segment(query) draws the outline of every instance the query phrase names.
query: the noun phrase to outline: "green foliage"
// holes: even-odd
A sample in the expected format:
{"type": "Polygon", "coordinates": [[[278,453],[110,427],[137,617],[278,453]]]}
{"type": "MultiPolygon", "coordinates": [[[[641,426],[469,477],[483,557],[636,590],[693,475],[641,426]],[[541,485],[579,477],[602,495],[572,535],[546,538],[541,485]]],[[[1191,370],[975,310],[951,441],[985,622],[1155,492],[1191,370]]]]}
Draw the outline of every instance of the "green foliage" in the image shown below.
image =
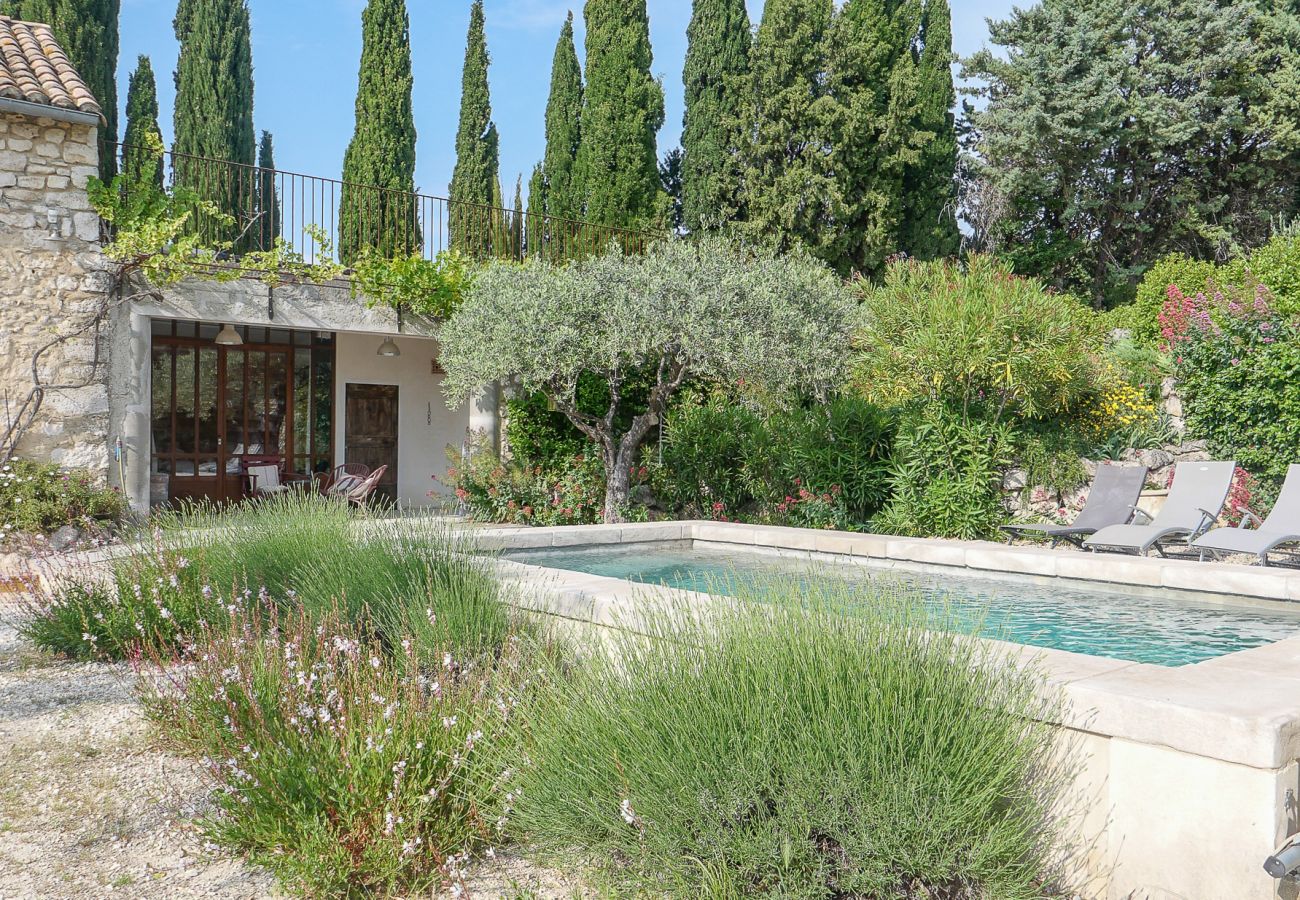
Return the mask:
{"type": "MultiPolygon", "coordinates": [[[[562,412],[550,409],[546,396],[540,392],[521,394],[507,401],[506,441],[512,457],[522,462],[542,465],[548,468],[561,461],[578,455],[589,447],[589,442],[568,420],[562,412]]],[[[581,402],[581,387],[579,393],[579,408],[586,412],[597,412],[587,403],[581,402]]]]}
{"type": "Polygon", "coordinates": [[[755,502],[754,479],[748,476],[746,466],[756,447],[761,446],[766,433],[761,416],[746,406],[718,391],[705,398],[688,393],[666,414],[663,429],[662,463],[653,468],[655,497],[671,510],[687,518],[735,518],[755,502]]]}
{"type": "Polygon", "coordinates": [[[73,575],[39,603],[23,626],[24,633],[43,649],[74,656],[128,657],[140,644],[152,652],[167,652],[195,638],[202,622],[216,623],[224,603],[261,606],[293,600],[289,607],[320,616],[340,607],[391,644],[399,633],[419,635],[428,645],[453,645],[460,651],[477,653],[504,640],[511,625],[483,563],[466,554],[463,542],[420,520],[379,524],[363,533],[354,530],[347,505],[307,496],[290,496],[228,509],[196,506],[157,519],[152,534],[142,535],[139,549],[114,562],[110,581],[102,584],[73,575]],[[425,610],[435,610],[436,622],[430,622],[425,610]]]}
{"type": "Polygon", "coordinates": [[[163,146],[163,140],[158,120],[159,114],[156,83],[149,56],[141,54],[138,59],[137,67],[130,77],[127,98],[122,172],[130,182],[146,182],[161,191],[163,184],[164,166],[161,154],[154,152],[153,148],[163,146]]]}
{"type": "Polygon", "coordinates": [[[459,124],[456,136],[456,161],[450,186],[448,227],[452,249],[476,257],[487,256],[494,248],[494,234],[501,205],[499,183],[499,141],[496,125],[492,122],[488,78],[489,57],[484,30],[483,0],[476,0],[471,6],[463,73],[459,124]]]}
{"type": "Polygon", "coordinates": [[[997,421],[1008,419],[1042,419],[1070,414],[1095,396],[1100,375],[1094,351],[1099,341],[1097,320],[1088,309],[1070,297],[1048,292],[1038,281],[1012,275],[1006,265],[986,256],[973,256],[964,268],[953,262],[900,262],[890,267],[883,286],[863,285],[862,314],[852,383],[867,397],[885,405],[916,401],[945,404],[959,411],[963,418],[978,416],[997,421]]]}
{"type": "Polygon", "coordinates": [[[749,17],[743,0],[696,0],[687,31],[687,50],[682,77],[685,88],[681,167],[681,223],[690,231],[717,227],[737,216],[740,206],[740,185],[736,157],[743,137],[739,129],[743,114],[745,80],[749,69],[749,53],[752,40],[749,17]]]}
{"type": "Polygon", "coordinates": [[[575,180],[575,164],[581,140],[581,119],[584,96],[581,67],[577,57],[573,32],[573,16],[570,10],[557,42],[554,54],[549,94],[545,115],[545,154],[540,170],[542,179],[538,205],[534,206],[533,192],[539,188],[530,186],[530,213],[540,215],[544,214],[564,219],[576,219],[582,217],[584,204],[580,189],[575,180]]]}
{"type": "MultiPolygon", "coordinates": [[[[179,0],[173,26],[180,48],[175,77],[174,152],[190,156],[223,161],[251,167],[256,163],[256,142],[253,124],[254,98],[250,18],[247,0],[179,0]]],[[[252,216],[254,197],[236,178],[214,178],[208,166],[184,165],[177,167],[176,178],[190,188],[202,191],[202,196],[241,225],[252,216]]]]}
{"type": "Polygon", "coordinates": [[[460,303],[472,284],[473,274],[469,260],[454,250],[439,252],[433,260],[426,259],[420,250],[408,256],[388,257],[371,246],[363,249],[352,265],[351,289],[354,295],[363,294],[369,306],[381,305],[408,310],[418,315],[439,319],[447,318],[460,303]]]}
{"type": "Polygon", "coordinates": [[[967,639],[968,630],[944,614],[926,615],[915,597],[825,582],[808,588],[777,581],[702,613],[679,607],[637,617],[634,632],[611,632],[608,648],[595,650],[571,675],[558,673],[524,710],[529,741],[515,822],[522,839],[568,864],[601,864],[622,895],[690,898],[750,896],[796,898],[925,896],[1042,897],[1054,875],[1050,848],[1068,834],[1069,825],[1051,814],[1069,779],[1050,725],[1056,702],[1041,698],[1039,673],[1009,665],[990,644],[967,639]]]}
{"type": "MultiPolygon", "coordinates": [[[[1158,316],[1166,301],[1168,288],[1173,285],[1189,296],[1206,291],[1212,282],[1218,280],[1217,270],[1213,262],[1191,258],[1182,253],[1172,253],[1155,262],[1146,272],[1137,290],[1135,303],[1131,305],[1133,337],[1140,345],[1154,347],[1160,341],[1158,316]]],[[[1117,309],[1131,309],[1126,305],[1117,309]]]]}
{"type": "MultiPolygon", "coordinates": [[[[1243,286],[1253,281],[1266,286],[1270,294],[1270,306],[1282,316],[1300,316],[1300,237],[1284,234],[1277,236],[1249,253],[1236,256],[1220,269],[1217,279],[1220,283],[1243,286]]],[[[1193,285],[1191,292],[1199,290],[1199,286],[1193,285]]],[[[1180,284],[1186,294],[1188,287],[1180,284]]]]}
{"type": "Polygon", "coordinates": [[[1006,519],[1000,492],[1003,470],[1010,464],[1013,435],[1008,425],[977,419],[963,419],[962,413],[937,402],[918,408],[902,418],[895,440],[890,499],[872,525],[879,532],[921,537],[944,537],[971,540],[993,537],[1006,519]]]}
{"type": "Polygon", "coordinates": [[[83,527],[96,521],[115,522],[123,518],[129,509],[120,491],[100,485],[84,471],[66,470],[55,464],[15,459],[0,467],[0,543],[17,534],[46,534],[66,525],[83,527]]]}
{"type": "Polygon", "coordinates": [[[652,56],[646,0],[587,0],[584,8],[586,84],[585,105],[582,112],[581,137],[574,166],[575,187],[584,204],[586,220],[603,224],[644,228],[656,224],[663,207],[660,195],[656,135],[664,120],[663,88],[651,74],[652,56]]]}
{"type": "Polygon", "coordinates": [[[117,70],[120,44],[119,31],[120,0],[1,0],[0,13],[22,20],[44,23],[51,26],[60,45],[100,106],[107,125],[99,130],[99,178],[108,183],[117,173],[116,141],[118,133],[118,109],[117,70]]]}
{"type": "Polygon", "coordinates": [[[523,265],[491,262],[476,278],[467,297],[440,332],[447,398],[455,405],[485,382],[512,381],[524,392],[543,391],[578,430],[598,446],[605,466],[609,496],[605,505],[607,517],[628,503],[627,474],[636,463],[639,447],[676,392],[690,378],[732,383],[742,379],[778,393],[824,389],[839,379],[852,304],[835,275],[805,255],[778,256],[713,238],[696,242],[665,242],[631,258],[615,252],[559,268],[533,259],[523,265]],[[586,412],[577,405],[577,389],[584,377],[603,384],[609,401],[600,416],[586,412]],[[646,393],[632,390],[649,378],[646,393]]]}
{"type": "Polygon", "coordinates": [[[353,263],[367,246],[388,257],[409,255],[423,246],[414,201],[405,196],[414,192],[416,131],[413,116],[409,18],[404,0],[369,0],[362,14],[362,50],[355,110],[355,129],[344,158],[343,173],[344,186],[340,200],[339,255],[344,264],[353,263]]]}
{"type": "Polygon", "coordinates": [[[405,636],[396,648],[380,643],[362,622],[346,614],[236,614],[199,630],[195,645],[174,658],[160,656],[141,684],[145,713],[172,749],[203,759],[217,788],[211,796],[215,810],[201,824],[209,837],[271,869],[291,889],[305,896],[357,897],[421,894],[457,878],[451,857],[488,845],[502,830],[493,820],[504,809],[497,770],[491,767],[487,751],[510,727],[509,711],[511,650],[498,671],[476,668],[474,657],[463,657],[452,647],[427,647],[438,666],[424,666],[414,650],[418,635],[405,636]]]}
{"type": "MultiPolygon", "coordinates": [[[[462,464],[460,449],[449,450],[448,481],[472,518],[477,521],[509,524],[543,526],[594,524],[603,521],[606,496],[606,481],[600,457],[589,447],[568,456],[558,456],[539,464],[516,459],[505,464],[487,447],[475,446],[462,464]]],[[[630,481],[637,484],[645,479],[646,473],[639,468],[630,481]]],[[[633,513],[630,506],[620,511],[626,518],[633,513]]]]}
{"type": "Polygon", "coordinates": [[[1261,286],[1255,295],[1231,290],[1225,295],[1189,297],[1172,292],[1163,318],[1172,325],[1170,343],[1185,408],[1188,429],[1194,436],[1208,440],[1212,453],[1231,459],[1258,477],[1280,480],[1296,456],[1296,436],[1300,431],[1300,391],[1295,390],[1300,374],[1300,323],[1272,309],[1268,292],[1261,286]]]}
{"type": "Polygon", "coordinates": [[[963,76],[981,84],[973,92],[989,101],[970,113],[971,163],[987,192],[1001,199],[992,237],[1019,271],[1089,295],[1097,305],[1129,297],[1146,267],[1172,251],[1182,251],[1195,258],[1224,258],[1232,251],[1264,243],[1275,218],[1293,211],[1300,174],[1300,131],[1295,126],[1295,104],[1300,85],[1300,19],[1292,6],[1245,0],[1098,0],[1086,3],[1046,0],[991,23],[991,42],[1001,50],[986,49],[965,61],[963,76]]]}
{"type": "Polygon", "coordinates": [[[743,148],[744,207],[753,233],[765,236],[781,250],[801,243],[823,258],[838,261],[831,245],[836,231],[826,227],[842,199],[835,181],[833,162],[823,148],[834,145],[831,130],[833,103],[826,90],[824,41],[832,19],[832,0],[772,0],[765,4],[752,53],[742,128],[752,136],[743,148]]]}

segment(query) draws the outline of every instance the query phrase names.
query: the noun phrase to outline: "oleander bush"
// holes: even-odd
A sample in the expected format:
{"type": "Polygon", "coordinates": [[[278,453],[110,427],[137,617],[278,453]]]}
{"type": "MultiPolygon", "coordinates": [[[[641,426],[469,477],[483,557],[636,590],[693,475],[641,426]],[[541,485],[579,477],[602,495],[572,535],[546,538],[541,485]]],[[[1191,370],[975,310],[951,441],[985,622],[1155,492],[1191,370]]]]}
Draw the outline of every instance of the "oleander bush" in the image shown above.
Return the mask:
{"type": "Polygon", "coordinates": [[[201,625],[192,642],[175,655],[156,655],[142,664],[142,697],[147,715],[172,750],[201,759],[213,783],[213,812],[201,823],[209,838],[269,868],[294,892],[306,896],[357,897],[420,894],[436,886],[457,885],[469,856],[504,840],[510,775],[496,768],[488,749],[508,736],[522,676],[518,646],[506,640],[490,655],[462,654],[456,646],[427,643],[427,634],[407,634],[392,647],[346,609],[310,612],[290,605],[234,611],[226,620],[201,625]]]}
{"type": "Polygon", "coordinates": [[[47,534],[67,524],[83,528],[97,524],[110,525],[121,520],[128,513],[128,506],[121,492],[98,483],[85,471],[64,469],[56,464],[14,459],[0,467],[0,542],[20,534],[47,534]]]}
{"type": "Polygon", "coordinates": [[[867,599],[846,585],[812,587],[777,582],[702,615],[680,608],[637,622],[638,633],[614,632],[607,652],[591,656],[571,673],[559,673],[523,707],[528,739],[515,824],[518,835],[543,856],[565,866],[596,865],[616,895],[687,897],[1042,897],[1054,888],[1052,844],[1068,832],[1068,822],[1052,817],[1068,775],[1058,764],[1049,725],[1056,703],[1040,692],[1037,674],[1015,668],[940,613],[925,614],[918,600],[883,589],[867,599]]]}

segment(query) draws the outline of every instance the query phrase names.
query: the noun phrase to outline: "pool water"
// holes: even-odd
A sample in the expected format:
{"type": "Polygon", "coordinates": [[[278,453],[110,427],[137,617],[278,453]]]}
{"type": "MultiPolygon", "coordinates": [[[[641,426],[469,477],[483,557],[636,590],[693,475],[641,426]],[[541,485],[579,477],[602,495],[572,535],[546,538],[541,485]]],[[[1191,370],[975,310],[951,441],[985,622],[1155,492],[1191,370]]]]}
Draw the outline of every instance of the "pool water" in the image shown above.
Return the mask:
{"type": "Polygon", "coordinates": [[[770,583],[774,575],[804,580],[819,575],[853,583],[882,583],[919,593],[929,606],[949,612],[955,620],[980,624],[982,634],[1017,643],[1115,659],[1177,667],[1300,635],[1300,612],[1122,594],[1118,591],[1066,588],[1000,579],[873,570],[850,564],[800,561],[769,555],[681,545],[634,546],[512,551],[506,557],[523,563],[690,590],[729,594],[770,583]]]}

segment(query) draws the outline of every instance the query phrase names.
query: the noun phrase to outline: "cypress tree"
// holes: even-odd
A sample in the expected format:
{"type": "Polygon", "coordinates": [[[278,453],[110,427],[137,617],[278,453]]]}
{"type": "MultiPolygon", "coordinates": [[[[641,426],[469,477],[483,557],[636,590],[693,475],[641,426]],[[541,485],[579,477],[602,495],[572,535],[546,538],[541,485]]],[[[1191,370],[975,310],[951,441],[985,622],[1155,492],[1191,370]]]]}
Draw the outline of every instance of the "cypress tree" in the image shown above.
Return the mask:
{"type": "Polygon", "coordinates": [[[134,183],[149,182],[161,190],[164,176],[163,158],[153,151],[162,149],[162,136],[158,120],[159,113],[155,78],[148,55],[140,55],[135,69],[130,77],[127,95],[123,159],[123,174],[134,183]]]}
{"type": "Polygon", "coordinates": [[[688,45],[683,73],[685,92],[685,112],[683,122],[681,173],[681,220],[689,230],[715,226],[736,217],[739,200],[737,148],[740,137],[737,128],[742,115],[743,79],[748,72],[751,38],[749,17],[743,0],[695,0],[688,32],[688,45]]]}
{"type": "Polygon", "coordinates": [[[551,215],[563,218],[576,218],[582,216],[582,200],[574,183],[574,167],[580,142],[583,93],[582,73],[574,44],[572,11],[563,26],[554,53],[550,89],[545,118],[546,147],[542,166],[545,210],[551,215]]]}
{"type": "Polygon", "coordinates": [[[511,248],[513,258],[520,260],[524,258],[526,250],[526,230],[524,224],[524,208],[522,192],[522,173],[517,177],[510,233],[511,237],[511,248]]]}
{"type": "Polygon", "coordinates": [[[838,266],[833,214],[839,202],[838,187],[826,149],[832,145],[833,106],[825,85],[826,34],[832,20],[832,0],[767,0],[752,53],[744,122],[751,136],[744,149],[743,170],[745,211],[751,228],[783,249],[798,241],[803,243],[838,266]]]}
{"type": "Polygon", "coordinates": [[[527,256],[545,255],[548,236],[546,220],[545,182],[542,163],[537,163],[534,168],[529,184],[527,207],[526,242],[527,256]]]}
{"type": "Polygon", "coordinates": [[[0,5],[0,13],[22,20],[40,22],[50,25],[69,59],[101,107],[107,124],[99,130],[100,177],[106,184],[117,172],[116,143],[118,132],[118,101],[116,74],[119,52],[119,22],[120,0],[4,0],[0,5]]]}
{"type": "Polygon", "coordinates": [[[362,48],[355,111],[355,129],[344,158],[340,215],[339,254],[344,263],[352,263],[364,248],[370,247],[387,256],[410,253],[422,246],[414,199],[406,196],[414,193],[416,131],[413,118],[412,95],[413,81],[409,35],[409,18],[404,0],[370,0],[362,14],[362,48]]]}
{"type": "Polygon", "coordinates": [[[906,170],[904,184],[906,205],[902,239],[903,249],[913,256],[924,260],[954,256],[960,248],[960,234],[956,218],[956,170],[958,150],[954,114],[956,97],[951,68],[952,48],[951,12],[948,0],[926,0],[921,29],[921,52],[918,64],[918,93],[915,108],[915,132],[924,140],[918,161],[906,170]]]}
{"type": "Polygon", "coordinates": [[[173,24],[180,48],[175,77],[175,151],[179,154],[240,164],[248,169],[224,168],[177,160],[177,181],[197,190],[236,219],[235,232],[216,235],[227,239],[242,235],[255,209],[256,182],[245,175],[255,163],[256,142],[253,125],[253,87],[250,22],[247,0],[180,0],[173,24]]]}
{"type": "Polygon", "coordinates": [[[275,175],[275,165],[272,134],[264,130],[261,137],[258,162],[259,172],[258,195],[258,205],[260,236],[259,248],[268,249],[273,247],[276,239],[281,237],[281,207],[275,175]]]}
{"type": "Polygon", "coordinates": [[[665,119],[662,87],[651,75],[652,54],[645,0],[587,0],[584,13],[586,24],[586,88],[575,174],[583,197],[586,219],[600,224],[642,227],[653,224],[662,211],[655,135],[665,119]]]}
{"type": "Polygon", "coordinates": [[[450,188],[449,230],[451,247],[474,256],[483,256],[490,252],[495,230],[496,208],[501,205],[498,172],[498,138],[496,128],[492,122],[488,78],[489,57],[484,30],[483,0],[472,3],[462,78],[462,91],[459,122],[456,140],[456,161],[450,188]]]}

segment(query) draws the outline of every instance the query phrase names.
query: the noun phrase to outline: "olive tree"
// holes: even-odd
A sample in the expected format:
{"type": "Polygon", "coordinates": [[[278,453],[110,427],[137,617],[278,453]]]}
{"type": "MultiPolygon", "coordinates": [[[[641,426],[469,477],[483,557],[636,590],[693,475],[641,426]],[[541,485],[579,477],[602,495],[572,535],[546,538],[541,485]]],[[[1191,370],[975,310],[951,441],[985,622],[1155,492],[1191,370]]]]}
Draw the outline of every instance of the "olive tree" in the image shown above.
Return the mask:
{"type": "Polygon", "coordinates": [[[711,237],[698,242],[668,241],[636,257],[616,252],[559,267],[535,259],[523,265],[494,261],[476,276],[462,303],[440,330],[442,363],[447,373],[444,389],[453,408],[481,385],[500,382],[544,393],[567,418],[600,449],[607,479],[604,515],[607,522],[622,522],[629,501],[630,473],[643,442],[684,382],[695,379],[749,385],[777,392],[806,391],[818,395],[838,383],[848,347],[854,305],[845,286],[829,269],[802,252],[784,256],[711,237]],[[610,402],[602,415],[581,411],[576,401],[576,387],[584,372],[605,382],[610,402]],[[630,379],[648,376],[652,387],[638,408],[628,408],[630,379]]]}

